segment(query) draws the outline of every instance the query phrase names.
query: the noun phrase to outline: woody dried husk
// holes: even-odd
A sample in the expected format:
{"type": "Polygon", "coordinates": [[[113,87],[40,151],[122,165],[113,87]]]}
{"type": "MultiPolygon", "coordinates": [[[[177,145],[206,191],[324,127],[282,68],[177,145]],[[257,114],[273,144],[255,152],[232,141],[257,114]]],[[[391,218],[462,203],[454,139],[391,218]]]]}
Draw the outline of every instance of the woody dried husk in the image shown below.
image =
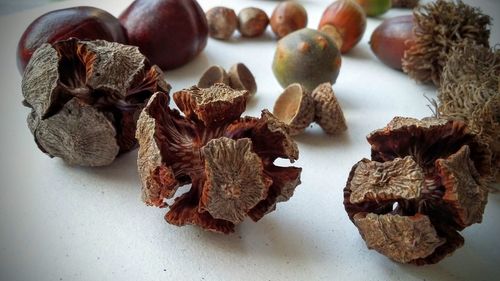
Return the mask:
{"type": "Polygon", "coordinates": [[[156,91],[168,92],[170,87],[163,79],[163,74],[159,68],[151,65],[136,47],[101,41],[82,41],[71,39],[51,44],[44,44],[34,53],[23,75],[22,88],[24,99],[24,104],[32,109],[28,117],[28,125],[40,149],[52,157],[59,157],[71,164],[86,166],[101,166],[110,164],[118,154],[131,150],[137,143],[135,139],[136,120],[147,99],[156,91]]]}
{"type": "Polygon", "coordinates": [[[471,130],[478,134],[481,140],[489,146],[493,155],[492,160],[497,183],[500,181],[500,91],[499,87],[500,63],[500,50],[493,50],[476,44],[472,41],[466,40],[453,48],[443,71],[442,82],[439,91],[439,111],[441,115],[451,119],[463,120],[467,123],[471,130]]]}
{"type": "Polygon", "coordinates": [[[162,93],[156,93],[140,115],[136,137],[139,142],[138,165],[142,183],[142,199],[146,204],[159,207],[170,207],[165,217],[167,222],[179,226],[193,224],[206,230],[228,234],[234,231],[235,225],[244,220],[247,216],[256,221],[275,209],[277,203],[289,200],[300,181],[301,168],[276,166],[272,163],[278,158],[285,158],[292,162],[298,158],[298,148],[289,135],[287,127],[265,109],[260,118],[248,117],[239,117],[245,109],[248,92],[238,91],[222,84],[216,84],[210,88],[202,89],[195,87],[177,92],[173,96],[175,102],[184,115],[178,111],[168,107],[168,97],[162,93]],[[181,195],[176,194],[178,187],[191,184],[190,190],[181,195]],[[175,198],[173,204],[166,200],[175,198]]]}
{"type": "Polygon", "coordinates": [[[414,11],[415,25],[414,30],[415,36],[415,40],[410,44],[411,46],[405,53],[402,61],[403,69],[409,76],[417,81],[424,83],[433,83],[438,87],[441,80],[441,74],[451,48],[458,44],[465,39],[471,40],[482,46],[489,47],[489,42],[491,18],[483,13],[477,8],[472,7],[460,1],[454,1],[439,0],[417,7],[414,11]]]}
{"type": "Polygon", "coordinates": [[[484,179],[490,175],[490,152],[479,140],[475,134],[469,131],[464,122],[433,118],[427,118],[420,121],[410,118],[396,117],[384,128],[372,133],[367,137],[372,149],[372,160],[364,159],[353,166],[344,191],[344,205],[349,217],[356,226],[369,248],[374,249],[397,262],[421,265],[437,263],[463,245],[464,239],[458,232],[475,223],[480,223],[487,200],[488,190],[484,179]]]}

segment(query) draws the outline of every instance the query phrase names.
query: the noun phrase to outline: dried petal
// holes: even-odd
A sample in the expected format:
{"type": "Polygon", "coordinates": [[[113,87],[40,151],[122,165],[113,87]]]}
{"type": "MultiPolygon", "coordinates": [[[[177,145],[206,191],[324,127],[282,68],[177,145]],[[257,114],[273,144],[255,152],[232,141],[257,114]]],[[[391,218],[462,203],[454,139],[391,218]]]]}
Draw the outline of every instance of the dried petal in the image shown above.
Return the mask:
{"type": "Polygon", "coordinates": [[[312,97],[314,101],[315,109],[315,117],[314,121],[328,134],[335,135],[347,130],[347,126],[345,118],[342,110],[335,96],[334,92],[330,83],[325,83],[318,86],[312,93],[312,97]]]}
{"type": "Polygon", "coordinates": [[[489,46],[489,42],[491,18],[481,13],[478,8],[474,8],[466,4],[459,0],[454,1],[438,0],[418,7],[414,10],[415,26],[414,32],[416,36],[415,42],[410,49],[406,51],[403,60],[403,69],[409,76],[418,81],[424,83],[432,82],[437,86],[439,86],[443,69],[451,49],[466,38],[474,41],[478,44],[487,47],[489,46]]]}
{"type": "Polygon", "coordinates": [[[246,138],[237,140],[236,141],[228,138],[220,138],[209,141],[203,148],[203,152],[205,159],[205,169],[207,178],[203,191],[200,210],[207,210],[214,218],[227,220],[235,224],[240,223],[246,217],[246,213],[260,201],[266,198],[268,188],[272,184],[272,180],[265,176],[263,172],[264,168],[260,158],[252,150],[252,144],[251,140],[246,138]]]}
{"type": "Polygon", "coordinates": [[[420,258],[424,258],[432,254],[437,248],[445,243],[445,239],[439,237],[431,222],[427,216],[419,214],[409,217],[390,214],[386,215],[366,214],[360,213],[354,216],[354,221],[369,248],[374,249],[381,253],[398,262],[407,263],[420,258]]]}
{"type": "Polygon", "coordinates": [[[188,119],[191,119],[197,122],[202,122],[206,127],[217,126],[234,121],[242,114],[245,109],[247,92],[245,91],[236,91],[224,84],[217,84],[206,89],[194,87],[174,93],[173,98],[180,110],[185,114],[188,119]]]}
{"type": "Polygon", "coordinates": [[[299,84],[295,83],[288,86],[275,102],[273,113],[275,116],[289,127],[289,133],[292,135],[297,135],[301,133],[313,122],[315,113],[314,108],[314,104],[310,94],[299,84]]]}

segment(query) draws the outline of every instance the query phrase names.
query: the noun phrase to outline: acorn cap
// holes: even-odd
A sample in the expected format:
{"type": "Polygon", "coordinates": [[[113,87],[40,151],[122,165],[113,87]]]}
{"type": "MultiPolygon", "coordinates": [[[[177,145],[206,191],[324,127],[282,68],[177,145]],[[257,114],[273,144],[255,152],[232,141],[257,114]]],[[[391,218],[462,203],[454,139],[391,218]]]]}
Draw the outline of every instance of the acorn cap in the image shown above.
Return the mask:
{"type": "Polygon", "coordinates": [[[288,126],[290,135],[297,135],[301,133],[313,122],[315,114],[313,101],[310,94],[298,83],[294,83],[287,87],[284,91],[278,98],[275,103],[273,110],[273,113],[277,118],[288,126]]]}

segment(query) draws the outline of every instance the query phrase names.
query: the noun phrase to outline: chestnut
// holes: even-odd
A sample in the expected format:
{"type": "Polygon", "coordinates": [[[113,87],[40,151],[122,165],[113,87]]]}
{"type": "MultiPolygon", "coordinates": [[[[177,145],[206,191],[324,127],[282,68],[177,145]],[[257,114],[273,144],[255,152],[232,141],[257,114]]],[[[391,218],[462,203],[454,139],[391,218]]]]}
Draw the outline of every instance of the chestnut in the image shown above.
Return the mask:
{"type": "Polygon", "coordinates": [[[272,30],[279,39],[295,31],[303,28],[307,26],[308,19],[307,12],[304,7],[300,4],[296,2],[292,1],[285,1],[277,5],[270,18],[270,23],[272,30]]]}
{"type": "Polygon", "coordinates": [[[126,30],[129,40],[129,44],[138,46],[141,52],[146,55],[150,61],[165,70],[177,68],[187,63],[196,57],[206,46],[208,37],[208,27],[204,12],[196,0],[135,0],[119,17],[120,21],[126,30]]]}
{"type": "Polygon", "coordinates": [[[232,9],[225,7],[218,6],[210,9],[206,12],[206,16],[208,24],[209,31],[209,35],[213,38],[221,40],[228,40],[232,36],[238,25],[238,20],[235,11],[232,9]]]}
{"type": "Polygon", "coordinates": [[[18,44],[17,51],[17,65],[20,72],[24,71],[34,51],[44,43],[54,43],[58,41],[68,39],[72,37],[84,40],[95,40],[99,39],[121,43],[127,43],[126,35],[123,28],[117,18],[105,11],[98,8],[86,6],[80,6],[52,11],[42,15],[33,21],[27,28],[22,35],[18,44]]]}

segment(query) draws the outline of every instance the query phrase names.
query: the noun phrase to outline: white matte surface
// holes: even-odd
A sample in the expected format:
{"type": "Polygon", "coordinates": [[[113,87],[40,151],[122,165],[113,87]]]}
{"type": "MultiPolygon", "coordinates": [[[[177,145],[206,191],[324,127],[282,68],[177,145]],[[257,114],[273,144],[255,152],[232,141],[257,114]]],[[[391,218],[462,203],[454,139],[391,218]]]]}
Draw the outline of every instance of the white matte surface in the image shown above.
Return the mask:
{"type": "MultiPolygon", "coordinates": [[[[163,218],[165,210],[145,206],[140,200],[139,181],[136,169],[136,150],[121,157],[112,166],[93,169],[68,166],[58,159],[50,159],[38,150],[24,120],[29,110],[21,105],[21,79],[15,64],[15,49],[20,35],[31,21],[44,12],[58,8],[79,5],[90,5],[105,9],[118,16],[130,1],[93,1],[63,1],[35,10],[0,18],[0,86],[2,90],[0,106],[0,280],[353,280],[493,280],[500,275],[500,254],[498,250],[500,230],[500,198],[498,194],[491,194],[482,225],[474,225],[463,232],[465,246],[437,265],[421,267],[394,263],[376,252],[368,250],[353,224],[349,221],[342,204],[342,190],[352,165],[364,157],[369,157],[370,148],[364,137],[373,130],[382,127],[396,115],[421,118],[432,114],[423,95],[435,98],[436,90],[432,87],[418,85],[402,73],[390,69],[377,60],[367,44],[373,30],[382,19],[369,19],[364,39],[354,50],[344,57],[340,76],[334,88],[346,115],[349,131],[339,137],[328,137],[315,125],[297,139],[300,150],[300,159],[295,165],[303,167],[302,183],[290,201],[278,205],[277,210],[257,223],[246,220],[234,234],[227,236],[209,233],[192,226],[180,228],[166,224],[163,218]]],[[[167,80],[173,87],[173,91],[195,84],[205,68],[214,63],[228,67],[237,62],[244,62],[255,74],[259,89],[257,95],[248,107],[247,115],[258,115],[262,108],[271,108],[281,89],[274,78],[271,69],[275,42],[269,29],[264,38],[249,40],[245,39],[226,42],[210,40],[207,48],[196,60],[180,69],[167,73],[167,80]]],[[[465,1],[479,6],[494,18],[491,43],[500,43],[500,5],[497,0],[483,1],[465,1]]],[[[271,13],[277,1],[215,1],[201,0],[204,9],[223,4],[238,10],[247,6],[258,6],[271,13]]],[[[309,13],[309,27],[316,27],[323,10],[330,1],[311,1],[302,1],[309,13]]],[[[409,11],[391,10],[383,18],[403,14],[409,11]]]]}

